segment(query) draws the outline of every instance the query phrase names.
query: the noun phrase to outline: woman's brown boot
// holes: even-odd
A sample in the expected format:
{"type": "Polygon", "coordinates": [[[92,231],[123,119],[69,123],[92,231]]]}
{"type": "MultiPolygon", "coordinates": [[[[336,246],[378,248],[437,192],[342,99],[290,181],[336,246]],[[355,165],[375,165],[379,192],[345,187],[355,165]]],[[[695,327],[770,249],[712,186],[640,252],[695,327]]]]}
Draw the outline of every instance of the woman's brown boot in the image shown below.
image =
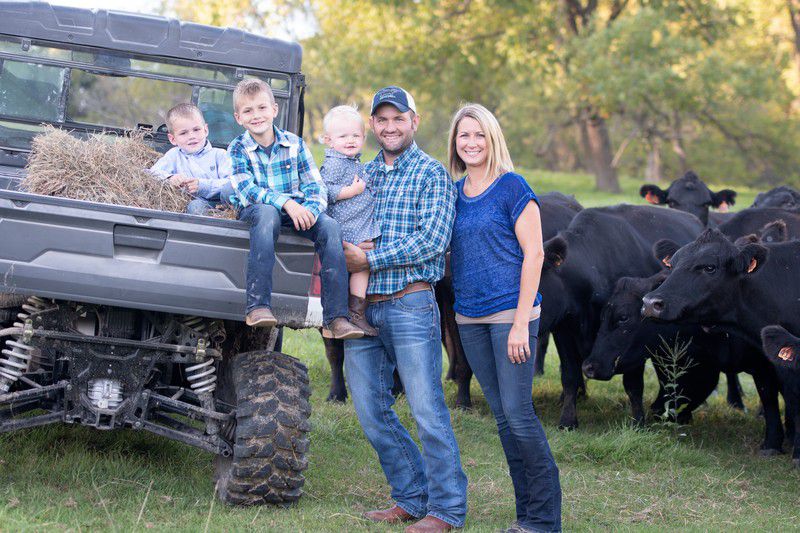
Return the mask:
{"type": "Polygon", "coordinates": [[[349,301],[350,321],[351,323],[364,331],[365,336],[378,336],[378,331],[370,325],[366,319],[365,315],[368,304],[365,298],[363,298],[353,295],[349,295],[349,301]]]}

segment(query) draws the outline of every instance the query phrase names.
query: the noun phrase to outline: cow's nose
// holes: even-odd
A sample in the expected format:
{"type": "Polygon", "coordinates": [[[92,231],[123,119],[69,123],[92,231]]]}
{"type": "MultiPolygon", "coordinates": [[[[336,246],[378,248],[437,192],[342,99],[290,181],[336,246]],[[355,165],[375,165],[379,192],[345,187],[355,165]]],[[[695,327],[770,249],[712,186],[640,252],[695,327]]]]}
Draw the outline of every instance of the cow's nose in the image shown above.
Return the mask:
{"type": "Polygon", "coordinates": [[[643,300],[643,305],[641,311],[642,317],[660,318],[665,306],[663,299],[656,297],[645,297],[643,300]]]}
{"type": "Polygon", "coordinates": [[[583,363],[582,368],[583,372],[588,379],[594,379],[595,375],[595,368],[592,362],[587,360],[583,363]]]}

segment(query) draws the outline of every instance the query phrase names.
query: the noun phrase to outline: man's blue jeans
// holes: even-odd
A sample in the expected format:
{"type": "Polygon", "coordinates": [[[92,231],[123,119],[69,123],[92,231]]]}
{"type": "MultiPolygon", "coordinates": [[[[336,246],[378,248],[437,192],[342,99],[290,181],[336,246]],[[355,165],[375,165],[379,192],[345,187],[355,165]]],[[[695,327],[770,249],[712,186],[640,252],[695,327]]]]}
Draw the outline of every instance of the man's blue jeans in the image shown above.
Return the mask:
{"type": "MultiPolygon", "coordinates": [[[[290,217],[273,206],[264,204],[252,204],[240,210],[238,218],[250,224],[250,250],[248,258],[246,279],[247,287],[247,312],[263,307],[271,308],[272,276],[275,259],[275,244],[278,239],[281,227],[294,227],[290,217]]],[[[323,324],[328,325],[335,317],[349,317],[348,302],[348,276],[343,250],[341,228],[335,220],[322,213],[310,229],[296,233],[313,241],[321,263],[321,304],[323,308],[323,324]]]]}
{"type": "MultiPolygon", "coordinates": [[[[508,464],[515,492],[517,520],[520,525],[535,531],[561,531],[561,491],[558,470],[542,426],[535,412],[532,400],[532,387],[534,370],[533,357],[520,364],[512,363],[508,358],[507,340],[512,324],[460,324],[459,329],[461,341],[469,364],[478,380],[485,397],[496,419],[500,439],[508,464]]],[[[537,320],[529,323],[529,341],[531,348],[535,351],[539,324],[537,320]]]]}
{"type": "Polygon", "coordinates": [[[462,469],[459,450],[452,427],[442,388],[442,351],[439,313],[432,291],[419,291],[397,299],[370,304],[366,314],[369,323],[379,329],[379,336],[345,341],[345,371],[355,409],[365,434],[377,454],[397,505],[415,517],[431,515],[458,527],[463,526],[467,504],[466,497],[467,479],[462,469]],[[412,414],[416,422],[422,449],[422,454],[392,408],[395,401],[390,391],[393,385],[393,372],[397,367],[412,414]]]}

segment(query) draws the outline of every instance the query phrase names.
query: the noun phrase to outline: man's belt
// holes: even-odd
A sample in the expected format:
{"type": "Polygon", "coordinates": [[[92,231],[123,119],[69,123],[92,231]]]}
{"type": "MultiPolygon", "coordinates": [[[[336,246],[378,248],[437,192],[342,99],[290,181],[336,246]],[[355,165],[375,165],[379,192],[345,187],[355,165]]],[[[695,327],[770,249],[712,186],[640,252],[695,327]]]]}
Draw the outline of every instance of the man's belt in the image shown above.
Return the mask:
{"type": "Polygon", "coordinates": [[[367,295],[367,301],[370,303],[376,303],[401,298],[406,295],[409,294],[422,291],[431,290],[432,288],[430,283],[423,281],[417,281],[409,284],[401,290],[391,294],[373,294],[367,295]]]}

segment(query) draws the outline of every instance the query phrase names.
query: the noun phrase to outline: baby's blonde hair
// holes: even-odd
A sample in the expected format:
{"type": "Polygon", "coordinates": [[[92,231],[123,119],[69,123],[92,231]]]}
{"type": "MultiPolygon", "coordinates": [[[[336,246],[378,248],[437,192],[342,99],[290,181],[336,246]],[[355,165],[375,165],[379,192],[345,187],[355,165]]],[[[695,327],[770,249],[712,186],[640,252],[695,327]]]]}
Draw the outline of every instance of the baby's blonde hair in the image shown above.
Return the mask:
{"type": "Polygon", "coordinates": [[[449,170],[454,179],[459,177],[466,171],[466,165],[457,153],[455,143],[459,124],[466,116],[478,121],[486,139],[488,156],[487,161],[487,176],[495,177],[505,172],[512,172],[514,168],[501,127],[495,116],[484,106],[470,103],[465,105],[456,112],[451,123],[448,144],[448,152],[449,170]]]}
{"type": "Polygon", "coordinates": [[[348,118],[358,122],[364,132],[365,125],[363,120],[355,105],[339,105],[329,110],[323,118],[323,129],[326,134],[329,133],[329,129],[335,121],[345,118],[348,118]]]}

